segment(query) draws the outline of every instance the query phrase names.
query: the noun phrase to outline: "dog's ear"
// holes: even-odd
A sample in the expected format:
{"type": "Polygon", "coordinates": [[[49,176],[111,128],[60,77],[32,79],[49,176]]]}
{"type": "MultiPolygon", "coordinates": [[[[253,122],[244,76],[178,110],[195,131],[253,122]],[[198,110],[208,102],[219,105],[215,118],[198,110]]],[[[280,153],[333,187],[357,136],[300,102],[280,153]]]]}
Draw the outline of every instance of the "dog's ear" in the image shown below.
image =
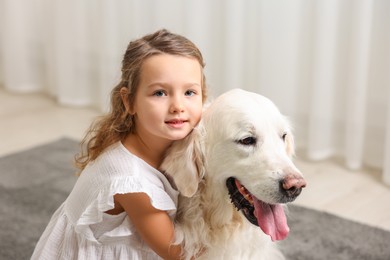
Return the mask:
{"type": "Polygon", "coordinates": [[[192,197],[198,189],[198,185],[204,175],[205,171],[204,146],[203,144],[204,140],[204,129],[201,123],[185,138],[174,142],[167,152],[163,162],[160,167],[163,172],[172,178],[178,190],[183,196],[192,197]]]}

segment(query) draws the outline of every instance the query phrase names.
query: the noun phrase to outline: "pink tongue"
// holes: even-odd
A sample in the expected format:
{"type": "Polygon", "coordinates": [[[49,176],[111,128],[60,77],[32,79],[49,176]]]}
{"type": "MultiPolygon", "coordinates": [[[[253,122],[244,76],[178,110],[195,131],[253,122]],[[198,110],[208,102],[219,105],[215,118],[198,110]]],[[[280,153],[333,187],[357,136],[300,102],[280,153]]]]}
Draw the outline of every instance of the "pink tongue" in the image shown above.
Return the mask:
{"type": "Polygon", "coordinates": [[[259,225],[263,232],[271,237],[272,241],[278,240],[282,240],[286,238],[289,232],[289,226],[288,228],[286,217],[282,206],[278,204],[272,205],[265,203],[259,200],[252,196],[254,203],[255,210],[254,213],[257,219],[259,225]]]}

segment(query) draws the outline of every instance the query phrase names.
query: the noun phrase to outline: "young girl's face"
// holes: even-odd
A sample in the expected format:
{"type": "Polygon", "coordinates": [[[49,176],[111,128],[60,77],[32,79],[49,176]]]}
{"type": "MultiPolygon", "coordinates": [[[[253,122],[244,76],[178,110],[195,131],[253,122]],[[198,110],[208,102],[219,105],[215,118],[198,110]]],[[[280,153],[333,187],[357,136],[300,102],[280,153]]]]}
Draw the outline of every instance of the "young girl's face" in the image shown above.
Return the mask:
{"type": "Polygon", "coordinates": [[[135,116],[135,125],[137,134],[141,135],[145,138],[150,138],[150,140],[168,140],[172,141],[181,139],[187,136],[190,132],[198,123],[201,117],[202,109],[202,73],[200,63],[195,59],[176,55],[160,54],[151,57],[144,61],[141,71],[141,77],[132,111],[135,116]]]}

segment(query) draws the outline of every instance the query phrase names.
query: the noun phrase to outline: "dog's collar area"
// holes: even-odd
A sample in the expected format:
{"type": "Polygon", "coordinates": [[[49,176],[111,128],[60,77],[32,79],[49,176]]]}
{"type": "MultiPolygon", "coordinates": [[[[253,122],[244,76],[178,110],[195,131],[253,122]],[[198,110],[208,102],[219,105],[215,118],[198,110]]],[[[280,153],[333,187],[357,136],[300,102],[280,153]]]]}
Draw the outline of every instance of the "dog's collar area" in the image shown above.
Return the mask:
{"type": "Polygon", "coordinates": [[[259,226],[258,223],[257,219],[254,214],[254,209],[253,202],[249,201],[251,200],[251,196],[252,195],[248,194],[245,199],[244,195],[238,189],[242,187],[237,187],[236,183],[236,179],[233,177],[231,177],[226,180],[226,184],[230,197],[232,204],[238,209],[236,210],[241,210],[244,215],[248,220],[248,221],[257,226],[259,226]]]}
{"type": "Polygon", "coordinates": [[[168,174],[164,171],[160,171],[168,181],[171,185],[171,187],[177,191],[178,189],[175,183],[173,178],[168,174]]]}

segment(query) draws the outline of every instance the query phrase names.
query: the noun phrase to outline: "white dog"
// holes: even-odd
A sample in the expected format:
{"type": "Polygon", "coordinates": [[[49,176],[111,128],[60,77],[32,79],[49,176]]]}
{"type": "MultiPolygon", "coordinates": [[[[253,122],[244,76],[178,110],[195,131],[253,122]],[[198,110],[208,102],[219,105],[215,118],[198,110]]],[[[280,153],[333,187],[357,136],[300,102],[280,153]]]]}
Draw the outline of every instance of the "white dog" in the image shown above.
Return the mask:
{"type": "Polygon", "coordinates": [[[175,142],[169,151],[162,165],[162,170],[171,177],[180,193],[176,227],[176,243],[184,243],[184,254],[187,259],[194,257],[198,259],[257,259],[285,259],[272,241],[285,239],[289,231],[282,203],[292,202],[300,193],[306,183],[300,172],[291,161],[294,150],[293,138],[288,122],[270,100],[260,95],[242,90],[234,89],[220,96],[207,108],[198,127],[186,138],[181,141],[175,142]]]}

